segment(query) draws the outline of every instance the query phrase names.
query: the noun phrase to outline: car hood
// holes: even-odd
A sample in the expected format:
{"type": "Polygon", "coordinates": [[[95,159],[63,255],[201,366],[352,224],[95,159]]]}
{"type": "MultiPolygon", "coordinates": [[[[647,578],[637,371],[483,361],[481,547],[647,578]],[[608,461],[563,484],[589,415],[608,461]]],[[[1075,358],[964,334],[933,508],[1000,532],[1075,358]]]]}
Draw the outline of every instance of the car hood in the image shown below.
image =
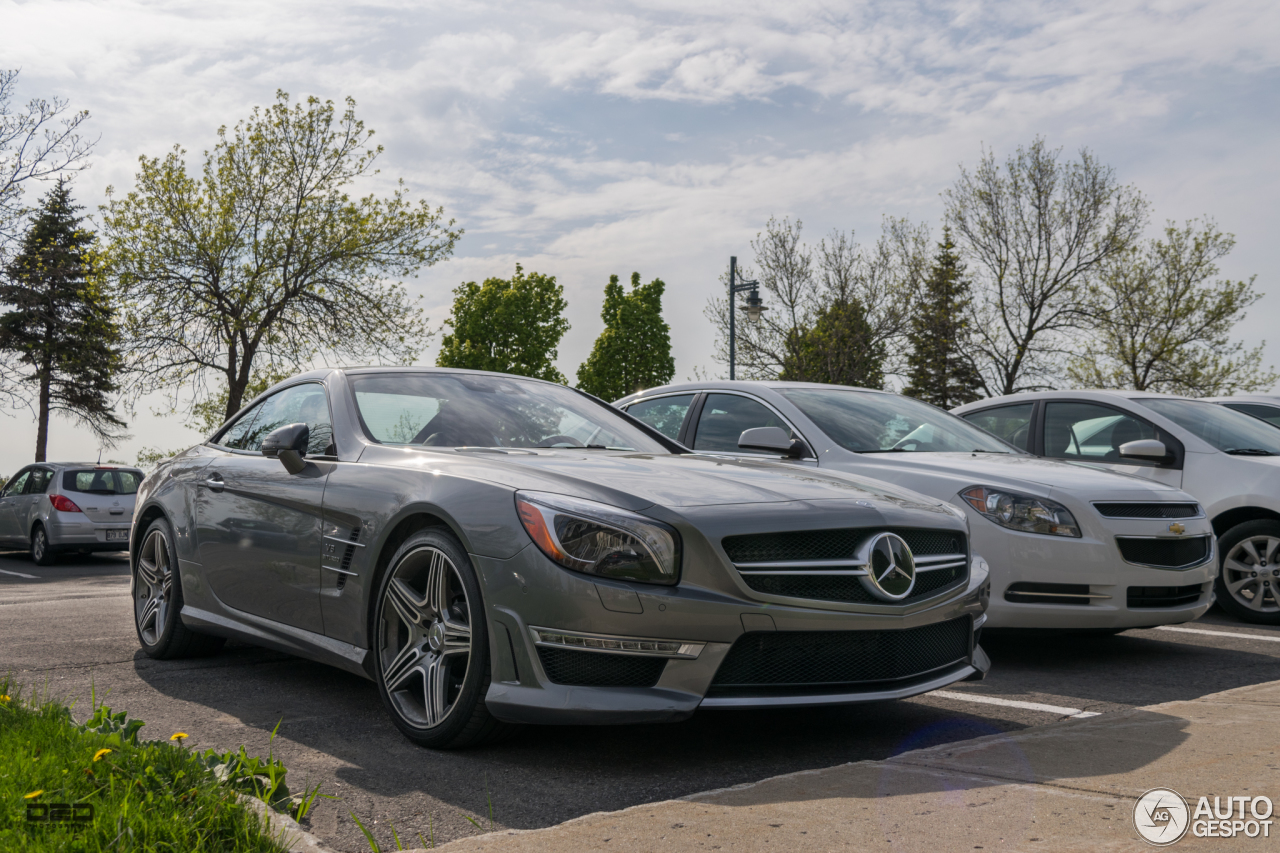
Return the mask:
{"type": "Polygon", "coordinates": [[[653,455],[641,453],[556,449],[532,451],[465,451],[432,453],[467,460],[467,474],[522,489],[572,494],[634,508],[655,504],[674,508],[716,505],[858,500],[937,510],[941,501],[870,478],[842,472],[821,470],[799,464],[691,455],[653,455]]]}
{"type": "Polygon", "coordinates": [[[892,470],[954,478],[972,484],[1017,487],[1019,482],[1032,483],[1058,491],[1070,492],[1090,499],[1119,492],[1167,493],[1171,499],[1179,490],[1168,485],[1094,466],[1041,459],[1033,456],[959,452],[955,453],[905,453],[863,454],[859,461],[869,461],[876,474],[892,480],[892,470]]]}

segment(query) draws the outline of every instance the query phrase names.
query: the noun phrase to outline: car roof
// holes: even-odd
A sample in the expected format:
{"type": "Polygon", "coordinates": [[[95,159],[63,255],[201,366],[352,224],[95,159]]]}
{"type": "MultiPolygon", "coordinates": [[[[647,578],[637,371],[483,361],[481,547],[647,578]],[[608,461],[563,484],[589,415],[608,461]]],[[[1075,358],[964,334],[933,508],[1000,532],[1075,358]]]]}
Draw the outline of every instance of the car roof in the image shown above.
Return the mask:
{"type": "Polygon", "coordinates": [[[819,383],[784,381],[778,380],[730,380],[716,379],[703,381],[689,381],[665,385],[639,391],[622,398],[615,402],[626,402],[658,395],[683,392],[726,390],[749,391],[762,389],[779,390],[794,388],[834,389],[898,396],[887,391],[850,386],[819,383]]]}
{"type": "Polygon", "coordinates": [[[1115,400],[1126,400],[1138,402],[1151,399],[1175,399],[1198,401],[1197,398],[1151,392],[1108,389],[1082,389],[1078,390],[1030,391],[987,398],[952,409],[953,412],[980,409],[1022,401],[1064,399],[1079,399],[1100,401],[1115,400]]]}
{"type": "Polygon", "coordinates": [[[1202,399],[1212,402],[1220,403],[1231,402],[1252,402],[1276,405],[1280,405],[1280,394],[1239,394],[1230,396],[1207,397],[1202,399]]]}

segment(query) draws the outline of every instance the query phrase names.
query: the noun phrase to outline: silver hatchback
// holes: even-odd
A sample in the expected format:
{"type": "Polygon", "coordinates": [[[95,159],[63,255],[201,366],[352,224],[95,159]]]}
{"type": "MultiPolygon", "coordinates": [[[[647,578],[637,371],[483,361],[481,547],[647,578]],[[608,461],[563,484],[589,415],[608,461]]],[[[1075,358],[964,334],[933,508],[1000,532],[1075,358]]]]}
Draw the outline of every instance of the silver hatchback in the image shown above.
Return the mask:
{"type": "Polygon", "coordinates": [[[52,565],[60,552],[127,551],[137,489],[145,476],[139,469],[81,463],[38,463],[20,470],[0,492],[0,545],[30,550],[34,562],[39,565],[52,565]]]}

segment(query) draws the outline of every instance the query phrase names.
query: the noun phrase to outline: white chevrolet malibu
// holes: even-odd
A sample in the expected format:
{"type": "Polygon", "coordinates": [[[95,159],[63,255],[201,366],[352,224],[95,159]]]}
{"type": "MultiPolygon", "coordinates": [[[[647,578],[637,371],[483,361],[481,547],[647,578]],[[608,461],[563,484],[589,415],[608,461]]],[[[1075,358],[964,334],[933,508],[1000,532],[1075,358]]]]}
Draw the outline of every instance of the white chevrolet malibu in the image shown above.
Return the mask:
{"type": "Polygon", "coordinates": [[[1280,624],[1280,431],[1256,417],[1210,402],[1154,393],[1110,391],[1032,392],[986,400],[955,409],[955,413],[984,429],[1019,436],[1018,444],[1037,456],[1087,464],[1182,488],[1203,506],[1217,538],[1222,570],[1217,582],[1217,598],[1221,607],[1239,618],[1256,623],[1280,624]]]}
{"type": "MultiPolygon", "coordinates": [[[[897,484],[947,501],[964,511],[970,520],[972,553],[985,557],[993,580],[987,627],[1119,630],[1194,620],[1211,606],[1216,568],[1212,528],[1196,501],[1177,487],[1084,467],[1039,459],[936,407],[888,392],[807,383],[711,381],[651,388],[613,404],[698,452],[719,455],[766,454],[793,465],[847,471],[897,484]]],[[[763,598],[783,604],[817,595],[824,582],[837,587],[841,568],[833,563],[829,578],[800,578],[783,574],[758,587],[763,598]]],[[[935,582],[921,565],[921,582],[935,582]]]]}

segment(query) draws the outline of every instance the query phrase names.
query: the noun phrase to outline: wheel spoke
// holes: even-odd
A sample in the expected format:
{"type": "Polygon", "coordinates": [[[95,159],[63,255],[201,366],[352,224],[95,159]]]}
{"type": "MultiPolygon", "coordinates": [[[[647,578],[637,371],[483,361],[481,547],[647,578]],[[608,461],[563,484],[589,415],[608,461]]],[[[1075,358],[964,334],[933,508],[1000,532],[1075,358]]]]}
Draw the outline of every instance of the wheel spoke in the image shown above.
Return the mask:
{"type": "Polygon", "coordinates": [[[1244,573],[1246,577],[1256,570],[1256,567],[1248,565],[1233,557],[1229,557],[1226,561],[1226,568],[1232,571],[1244,573]]]}
{"type": "Polygon", "coordinates": [[[424,694],[426,715],[429,725],[436,725],[444,718],[447,706],[447,696],[449,671],[442,658],[436,657],[429,661],[424,670],[424,694]]]}
{"type": "Polygon", "coordinates": [[[155,586],[158,582],[156,571],[156,566],[144,557],[141,557],[138,563],[138,573],[141,579],[150,586],[155,586]]]}
{"type": "Polygon", "coordinates": [[[1246,540],[1240,543],[1240,547],[1247,552],[1253,561],[1252,566],[1257,566],[1261,561],[1261,559],[1252,540],[1246,540]]]}
{"type": "Polygon", "coordinates": [[[150,628],[154,629],[153,624],[155,621],[159,607],[158,599],[151,598],[146,601],[139,619],[139,627],[144,632],[150,628]]]}
{"type": "Polygon", "coordinates": [[[1280,560],[1280,539],[1268,538],[1265,541],[1264,556],[1268,566],[1274,566],[1277,560],[1280,560]]]}
{"type": "Polygon", "coordinates": [[[421,671],[420,664],[423,654],[421,643],[408,643],[384,670],[384,684],[388,692],[394,691],[406,680],[416,672],[421,671]]]}
{"type": "Polygon", "coordinates": [[[432,553],[432,556],[425,595],[427,606],[432,616],[442,614],[448,605],[447,592],[449,569],[442,554],[437,551],[432,553]]]}
{"type": "Polygon", "coordinates": [[[399,578],[393,578],[388,586],[387,599],[405,625],[413,629],[420,629],[424,622],[424,611],[427,606],[427,597],[420,597],[409,585],[399,578]]]}

